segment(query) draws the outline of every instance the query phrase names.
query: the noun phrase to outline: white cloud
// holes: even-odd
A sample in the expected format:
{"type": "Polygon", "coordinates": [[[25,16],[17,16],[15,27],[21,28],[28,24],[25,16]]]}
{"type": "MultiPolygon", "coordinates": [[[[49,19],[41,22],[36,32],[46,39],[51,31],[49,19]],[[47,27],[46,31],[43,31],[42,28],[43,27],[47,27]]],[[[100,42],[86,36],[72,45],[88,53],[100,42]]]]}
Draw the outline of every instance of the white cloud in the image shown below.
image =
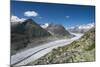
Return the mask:
{"type": "Polygon", "coordinates": [[[69,16],[65,16],[67,19],[71,17],[69,16]]]}
{"type": "Polygon", "coordinates": [[[24,14],[24,16],[31,17],[33,16],[34,17],[38,16],[38,13],[34,11],[26,11],[24,14]]]}
{"type": "Polygon", "coordinates": [[[11,16],[11,22],[22,22],[26,20],[25,18],[20,18],[16,16],[11,16]]]}

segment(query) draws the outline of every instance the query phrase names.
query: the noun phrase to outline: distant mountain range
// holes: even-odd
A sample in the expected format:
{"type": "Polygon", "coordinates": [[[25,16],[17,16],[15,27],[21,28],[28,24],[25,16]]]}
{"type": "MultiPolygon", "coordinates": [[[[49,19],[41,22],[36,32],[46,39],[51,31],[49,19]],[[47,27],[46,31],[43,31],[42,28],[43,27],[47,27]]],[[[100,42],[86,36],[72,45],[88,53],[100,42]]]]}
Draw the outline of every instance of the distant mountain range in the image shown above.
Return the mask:
{"type": "Polygon", "coordinates": [[[90,31],[85,32],[85,33],[80,39],[75,41],[68,45],[61,47],[56,48],[54,49],[50,52],[45,55],[37,60],[29,64],[32,65],[37,65],[50,64],[54,64],[65,63],[69,63],[84,62],[90,62],[95,61],[95,28],[94,27],[89,30],[90,31]]]}
{"type": "Polygon", "coordinates": [[[18,21],[19,22],[15,21],[16,22],[12,21],[14,22],[11,21],[11,46],[12,54],[16,53],[16,51],[17,51],[24,48],[28,46],[28,42],[29,43],[33,40],[35,39],[40,40],[40,38],[49,37],[50,37],[50,36],[59,38],[60,36],[60,38],[65,37],[70,38],[68,37],[72,37],[72,36],[62,25],[56,24],[46,24],[46,27],[44,24],[44,27],[38,24],[33,20],[32,19],[28,19],[26,20],[22,21],[24,22],[18,21]]]}
{"type": "Polygon", "coordinates": [[[70,32],[79,33],[83,33],[88,31],[90,29],[96,25],[93,23],[88,23],[90,24],[79,25],[71,27],[65,28],[70,32]]]}

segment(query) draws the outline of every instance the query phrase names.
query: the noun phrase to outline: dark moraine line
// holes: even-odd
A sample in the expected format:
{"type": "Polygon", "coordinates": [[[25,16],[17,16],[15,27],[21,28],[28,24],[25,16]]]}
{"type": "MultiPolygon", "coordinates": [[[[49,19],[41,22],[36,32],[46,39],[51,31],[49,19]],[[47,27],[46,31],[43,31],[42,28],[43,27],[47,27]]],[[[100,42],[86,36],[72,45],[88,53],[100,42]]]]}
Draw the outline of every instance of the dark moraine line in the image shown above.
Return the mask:
{"type": "Polygon", "coordinates": [[[45,47],[47,48],[44,48],[32,54],[21,60],[11,65],[12,66],[17,64],[27,59],[33,55],[45,49],[49,48],[50,47],[45,47]]]}

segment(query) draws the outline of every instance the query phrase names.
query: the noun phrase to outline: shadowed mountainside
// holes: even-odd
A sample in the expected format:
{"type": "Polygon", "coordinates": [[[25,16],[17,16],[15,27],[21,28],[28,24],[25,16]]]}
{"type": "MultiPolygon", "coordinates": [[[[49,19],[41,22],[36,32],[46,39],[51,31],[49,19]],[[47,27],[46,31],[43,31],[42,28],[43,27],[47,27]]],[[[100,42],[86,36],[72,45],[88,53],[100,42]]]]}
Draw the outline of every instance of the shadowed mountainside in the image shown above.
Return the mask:
{"type": "Polygon", "coordinates": [[[29,19],[21,23],[19,22],[11,22],[11,49],[12,51],[16,51],[20,49],[25,48],[28,44],[29,43],[30,43],[32,39],[43,37],[47,37],[52,35],[47,31],[39,26],[36,22],[31,19],[29,19]]]}

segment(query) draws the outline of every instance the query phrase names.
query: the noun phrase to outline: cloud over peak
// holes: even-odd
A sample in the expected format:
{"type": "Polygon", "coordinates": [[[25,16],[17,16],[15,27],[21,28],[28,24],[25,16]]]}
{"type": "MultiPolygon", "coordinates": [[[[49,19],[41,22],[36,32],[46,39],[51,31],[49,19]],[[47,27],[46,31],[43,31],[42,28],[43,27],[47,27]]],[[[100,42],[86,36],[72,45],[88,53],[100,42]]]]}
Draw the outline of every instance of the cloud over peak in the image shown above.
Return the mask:
{"type": "Polygon", "coordinates": [[[12,15],[11,18],[11,22],[22,22],[26,20],[25,18],[20,18],[16,16],[12,15]]]}
{"type": "Polygon", "coordinates": [[[38,13],[34,11],[26,11],[25,13],[24,11],[24,16],[31,17],[33,16],[34,17],[38,16],[38,13]]]}

